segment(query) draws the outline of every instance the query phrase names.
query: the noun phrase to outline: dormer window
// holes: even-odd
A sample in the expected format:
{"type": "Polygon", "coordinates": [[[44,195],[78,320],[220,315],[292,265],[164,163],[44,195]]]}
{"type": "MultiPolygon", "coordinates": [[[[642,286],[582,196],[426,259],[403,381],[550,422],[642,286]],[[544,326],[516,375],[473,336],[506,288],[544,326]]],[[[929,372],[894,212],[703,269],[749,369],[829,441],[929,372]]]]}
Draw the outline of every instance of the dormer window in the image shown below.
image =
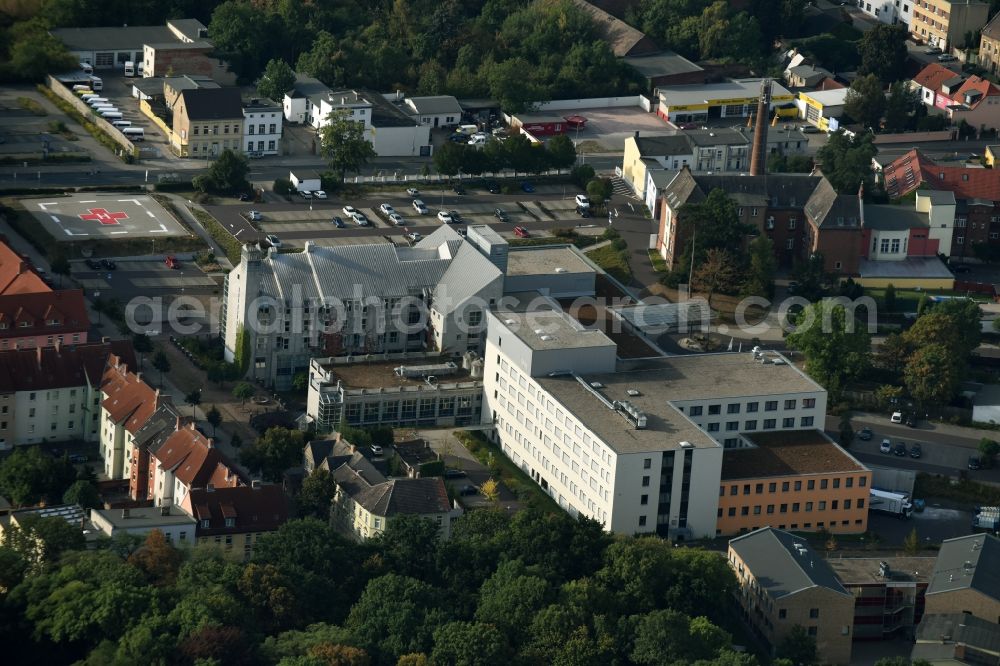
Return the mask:
{"type": "Polygon", "coordinates": [[[969,179],[969,175],[967,174],[962,174],[962,180],[964,181],[968,181],[969,179]]]}
{"type": "Polygon", "coordinates": [[[210,520],[208,519],[203,519],[200,524],[202,529],[208,529],[210,526],[210,520]]]}
{"type": "Polygon", "coordinates": [[[235,518],[226,518],[225,521],[225,526],[228,527],[235,527],[235,518]]]}
{"type": "Polygon", "coordinates": [[[60,320],[54,319],[49,319],[51,320],[47,320],[46,325],[49,326],[58,326],[61,324],[60,320]]]}
{"type": "Polygon", "coordinates": [[[30,326],[30,322],[26,321],[23,321],[19,322],[19,327],[22,328],[27,328],[30,326]]]}

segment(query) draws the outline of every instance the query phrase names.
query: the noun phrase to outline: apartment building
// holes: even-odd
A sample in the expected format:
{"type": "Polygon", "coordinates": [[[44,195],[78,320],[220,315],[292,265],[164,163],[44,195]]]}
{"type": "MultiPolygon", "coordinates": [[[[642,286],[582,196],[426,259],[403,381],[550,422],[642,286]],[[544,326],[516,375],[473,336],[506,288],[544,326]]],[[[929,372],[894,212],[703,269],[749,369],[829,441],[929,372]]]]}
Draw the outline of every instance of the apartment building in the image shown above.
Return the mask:
{"type": "Polygon", "coordinates": [[[141,374],[128,369],[137,365],[117,353],[108,357],[100,384],[100,450],[104,465],[104,473],[108,479],[124,479],[132,472],[131,455],[125,455],[134,449],[135,436],[138,431],[161,405],[169,401],[168,397],[160,395],[159,390],[151,387],[142,380],[141,374]]]}
{"type": "Polygon", "coordinates": [[[917,40],[947,51],[956,48],[963,48],[967,34],[977,35],[987,22],[990,7],[989,3],[976,0],[913,0],[913,17],[909,24],[910,34],[917,40]]]}
{"type": "Polygon", "coordinates": [[[248,562],[256,545],[265,534],[278,530],[290,518],[290,509],[288,500],[281,485],[266,485],[254,479],[250,484],[224,488],[209,486],[202,488],[192,488],[179,505],[180,509],[196,521],[196,544],[215,546],[228,556],[248,562]]]}
{"type": "Polygon", "coordinates": [[[21,294],[47,292],[51,290],[28,259],[20,255],[4,242],[0,240],[0,295],[21,294]]]}
{"type": "Polygon", "coordinates": [[[958,74],[936,63],[928,65],[915,76],[911,82],[911,88],[918,90],[922,101],[928,106],[936,108],[954,124],[959,124],[964,121],[973,127],[981,130],[1000,126],[1000,89],[989,80],[973,75],[958,74]]]}
{"type": "Polygon", "coordinates": [[[917,0],[857,0],[857,6],[866,14],[877,19],[882,23],[893,25],[901,23],[909,26],[912,19],[914,6],[922,4],[917,0]]]}
{"type": "Polygon", "coordinates": [[[1000,539],[988,534],[976,534],[945,540],[938,552],[937,561],[926,594],[926,614],[964,613],[994,623],[1000,623],[1000,578],[997,574],[997,564],[1000,560],[1000,539]]]}
{"type": "Polygon", "coordinates": [[[237,151],[242,150],[244,115],[239,88],[196,88],[182,91],[173,107],[171,147],[178,156],[207,159],[217,157],[226,149],[237,151]]]}
{"type": "Polygon", "coordinates": [[[1000,14],[993,17],[982,30],[980,38],[979,53],[979,64],[983,67],[991,74],[997,74],[1000,69],[1000,14]]]}
{"type": "Polygon", "coordinates": [[[724,447],[739,446],[744,415],[765,408],[764,403],[776,400],[773,429],[790,431],[823,418],[827,398],[823,389],[788,363],[761,363],[751,354],[714,354],[617,362],[615,343],[600,331],[586,329],[554,305],[527,310],[517,304],[537,300],[537,294],[508,294],[503,308],[489,313],[485,360],[483,421],[495,424],[490,435],[511,459],[571,515],[584,515],[602,523],[607,530],[622,533],[656,533],[678,540],[715,536],[724,447]]]}
{"type": "Polygon", "coordinates": [[[90,510],[90,523],[105,536],[110,537],[123,534],[145,536],[154,529],[163,533],[166,540],[175,546],[195,543],[195,519],[180,511],[166,507],[156,507],[150,506],[106,509],[96,508],[90,510]]]}
{"type": "Polygon", "coordinates": [[[730,540],[727,558],[737,577],[739,588],[736,594],[743,614],[755,633],[773,652],[794,626],[801,626],[816,642],[819,663],[847,666],[851,661],[853,623],[855,599],[842,585],[825,559],[812,551],[806,540],[781,530],[766,527],[730,540]]]}
{"type": "Polygon", "coordinates": [[[50,347],[57,344],[72,345],[87,343],[90,324],[83,293],[81,289],[65,290],[51,290],[47,288],[43,291],[11,294],[0,294],[0,350],[42,347],[50,347]]]}
{"type": "Polygon", "coordinates": [[[482,360],[473,352],[467,352],[458,362],[437,354],[406,353],[385,362],[354,362],[348,357],[317,357],[310,360],[309,381],[306,414],[309,423],[314,424],[319,432],[329,432],[344,422],[357,427],[384,425],[396,427],[463,426],[478,424],[482,411],[482,360]]]}
{"type": "Polygon", "coordinates": [[[855,599],[852,636],[855,641],[868,640],[887,640],[912,637],[924,616],[925,608],[925,595],[936,561],[935,557],[897,557],[875,558],[829,557],[827,562],[843,586],[855,599]]]}
{"type": "Polygon", "coordinates": [[[445,225],[410,248],[386,244],[346,245],[323,247],[308,241],[302,253],[282,254],[252,245],[244,246],[240,264],[227,276],[224,287],[223,332],[227,360],[235,360],[238,348],[250,358],[248,376],[281,389],[288,388],[295,373],[309,371],[312,356],[346,356],[371,353],[398,353],[433,349],[454,354],[482,350],[484,310],[503,295],[503,273],[490,258],[502,248],[470,226],[465,239],[445,225]]]}
{"type": "Polygon", "coordinates": [[[57,342],[50,347],[0,351],[0,450],[17,445],[73,440],[94,441],[99,438],[99,419],[102,375],[105,364],[110,355],[133,359],[131,344],[127,341],[101,342],[64,346],[57,342]]]}
{"type": "Polygon", "coordinates": [[[243,148],[245,153],[257,157],[268,155],[276,155],[280,153],[283,128],[283,115],[281,106],[270,100],[255,98],[243,105],[243,148]]]}
{"type": "MultiPolygon", "coordinates": [[[[765,418],[778,410],[777,400],[769,400],[759,406],[765,411],[755,411],[741,416],[745,420],[737,426],[743,431],[739,448],[727,448],[724,454],[719,492],[717,535],[736,535],[770,526],[802,532],[825,531],[832,533],[864,533],[867,528],[868,508],[867,501],[871,484],[871,471],[827,437],[821,429],[774,431],[779,422],[774,418],[765,418]]],[[[812,417],[786,416],[783,424],[809,427],[817,425],[812,417]]],[[[799,408],[794,399],[788,399],[785,408],[799,408]]],[[[813,405],[814,398],[803,398],[802,402],[813,405]]]]}
{"type": "Polygon", "coordinates": [[[911,663],[927,663],[933,666],[943,666],[957,664],[967,664],[971,666],[1000,663],[1000,625],[964,613],[928,614],[920,624],[916,633],[914,646],[910,654],[911,663]]]}

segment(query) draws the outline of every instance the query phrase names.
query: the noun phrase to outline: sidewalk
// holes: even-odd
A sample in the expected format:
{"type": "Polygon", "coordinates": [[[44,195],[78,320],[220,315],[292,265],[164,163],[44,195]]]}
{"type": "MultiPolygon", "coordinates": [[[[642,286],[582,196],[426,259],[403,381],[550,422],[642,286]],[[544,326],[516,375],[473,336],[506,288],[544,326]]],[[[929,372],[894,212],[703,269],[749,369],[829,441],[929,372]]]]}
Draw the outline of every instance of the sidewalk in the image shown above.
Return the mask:
{"type": "Polygon", "coordinates": [[[36,268],[44,269],[46,272],[50,272],[50,266],[47,260],[27,241],[10,227],[4,219],[0,218],[0,231],[6,238],[7,244],[13,249],[20,254],[28,257],[32,262],[36,268]]]}
{"type": "Polygon", "coordinates": [[[197,204],[192,203],[177,194],[164,192],[160,193],[176,205],[176,209],[187,224],[211,247],[220,266],[225,270],[232,270],[233,266],[227,257],[225,251],[221,248],[204,228],[194,214],[190,211],[189,206],[196,207],[207,215],[211,215],[204,208],[197,204]]]}

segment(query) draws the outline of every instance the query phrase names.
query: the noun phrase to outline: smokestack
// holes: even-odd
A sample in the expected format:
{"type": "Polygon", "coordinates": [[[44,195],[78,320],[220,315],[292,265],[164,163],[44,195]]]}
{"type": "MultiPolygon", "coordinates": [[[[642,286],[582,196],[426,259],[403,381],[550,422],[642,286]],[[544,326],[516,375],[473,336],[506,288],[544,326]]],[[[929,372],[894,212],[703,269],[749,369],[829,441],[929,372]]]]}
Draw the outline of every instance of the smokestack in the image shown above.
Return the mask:
{"type": "Polygon", "coordinates": [[[756,117],[750,167],[750,175],[755,176],[764,175],[766,171],[766,163],[768,118],[771,96],[771,80],[765,77],[761,82],[761,87],[756,117]]]}

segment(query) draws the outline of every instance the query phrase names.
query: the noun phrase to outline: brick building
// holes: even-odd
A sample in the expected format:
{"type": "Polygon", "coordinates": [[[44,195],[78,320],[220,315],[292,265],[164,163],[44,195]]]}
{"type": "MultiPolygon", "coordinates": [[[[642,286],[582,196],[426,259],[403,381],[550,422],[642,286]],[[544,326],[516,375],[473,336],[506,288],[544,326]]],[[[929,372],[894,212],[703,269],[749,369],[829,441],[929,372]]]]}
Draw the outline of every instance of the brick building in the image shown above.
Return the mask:
{"type": "Polygon", "coordinates": [[[237,152],[242,148],[244,113],[239,88],[197,88],[183,91],[173,107],[171,146],[177,155],[184,157],[199,157],[205,159],[218,156],[227,148],[237,152]]]}
{"type": "Polygon", "coordinates": [[[52,291],[47,288],[40,292],[0,295],[0,350],[41,347],[50,347],[56,344],[86,344],[90,325],[82,289],[52,291]]]}
{"type": "Polygon", "coordinates": [[[862,533],[866,531],[868,514],[867,501],[871,484],[871,471],[831,440],[820,430],[792,430],[771,432],[747,432],[741,436],[746,446],[725,449],[720,482],[717,535],[734,535],[752,531],[770,525],[797,531],[827,531],[833,533],[862,533]]]}
{"type": "Polygon", "coordinates": [[[990,622],[1000,622],[1000,539],[987,534],[977,534],[946,540],[942,543],[935,568],[926,593],[926,610],[927,614],[966,613],[990,622]]]}
{"type": "Polygon", "coordinates": [[[738,579],[739,588],[736,594],[744,616],[754,632],[773,652],[794,626],[802,626],[816,641],[818,661],[825,664],[845,665],[851,662],[854,597],[843,587],[826,561],[810,549],[806,540],[786,532],[768,527],[729,540],[728,560],[738,579]]]}
{"type": "Polygon", "coordinates": [[[855,599],[853,637],[854,641],[890,639],[895,637],[912,638],[924,615],[926,590],[936,561],[933,557],[856,558],[830,557],[827,561],[842,584],[855,599]]]}

